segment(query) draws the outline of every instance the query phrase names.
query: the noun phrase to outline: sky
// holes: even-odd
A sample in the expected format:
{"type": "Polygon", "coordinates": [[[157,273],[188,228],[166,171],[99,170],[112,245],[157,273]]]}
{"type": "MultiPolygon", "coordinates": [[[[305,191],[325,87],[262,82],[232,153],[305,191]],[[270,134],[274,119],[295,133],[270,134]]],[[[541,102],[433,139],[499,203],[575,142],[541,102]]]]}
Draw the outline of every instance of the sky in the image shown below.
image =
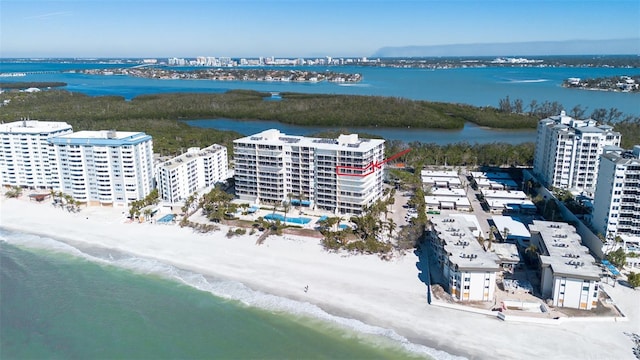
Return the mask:
{"type": "Polygon", "coordinates": [[[286,57],[314,57],[318,56],[351,57],[369,56],[382,47],[543,41],[596,40],[640,38],[640,0],[473,0],[136,0],[0,0],[0,57],[185,57],[208,56],[251,57],[265,56],[286,57]]]}

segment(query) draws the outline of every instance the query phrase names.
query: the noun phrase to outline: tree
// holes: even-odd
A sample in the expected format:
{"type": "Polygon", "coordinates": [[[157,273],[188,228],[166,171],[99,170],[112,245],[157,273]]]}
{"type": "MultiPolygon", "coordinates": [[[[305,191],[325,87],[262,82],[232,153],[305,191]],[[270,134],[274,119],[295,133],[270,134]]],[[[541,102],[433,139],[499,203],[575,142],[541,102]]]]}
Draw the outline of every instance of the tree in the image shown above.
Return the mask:
{"type": "Polygon", "coordinates": [[[612,264],[618,268],[622,268],[625,266],[626,262],[626,254],[623,248],[621,247],[616,250],[611,252],[606,255],[607,260],[609,260],[612,264]]]}
{"type": "Polygon", "coordinates": [[[487,249],[491,249],[492,247],[492,245],[495,240],[495,233],[497,230],[498,229],[494,226],[491,226],[490,229],[488,237],[488,242],[487,249]]]}
{"type": "Polygon", "coordinates": [[[579,104],[575,106],[571,109],[570,116],[576,119],[583,119],[584,117],[585,111],[586,113],[587,108],[585,108],[583,109],[579,104]]]}
{"type": "Polygon", "coordinates": [[[286,218],[287,214],[291,207],[291,205],[290,201],[285,201],[283,204],[283,209],[285,222],[286,222],[286,218]]]}
{"type": "Polygon", "coordinates": [[[499,111],[506,113],[511,113],[513,109],[512,106],[512,105],[508,95],[506,98],[502,99],[499,100],[499,111]]]}
{"type": "Polygon", "coordinates": [[[502,240],[506,242],[509,235],[510,235],[510,231],[508,227],[506,227],[503,229],[502,236],[502,240]]]}
{"type": "Polygon", "coordinates": [[[532,244],[526,248],[525,251],[525,261],[529,264],[537,264],[538,258],[538,249],[536,245],[532,244]]]}
{"type": "Polygon", "coordinates": [[[635,288],[640,287],[640,273],[631,272],[627,275],[627,279],[631,287],[635,288]]]}
{"type": "Polygon", "coordinates": [[[534,115],[537,108],[537,100],[531,100],[530,104],[529,105],[529,115],[532,116],[534,115]]]}
{"type": "Polygon", "coordinates": [[[12,186],[10,190],[9,190],[5,193],[5,197],[10,198],[17,198],[21,196],[22,194],[22,188],[18,186],[12,186]]]}
{"type": "Polygon", "coordinates": [[[393,219],[388,219],[387,222],[387,228],[389,232],[389,238],[392,238],[394,232],[397,226],[393,219]]]}

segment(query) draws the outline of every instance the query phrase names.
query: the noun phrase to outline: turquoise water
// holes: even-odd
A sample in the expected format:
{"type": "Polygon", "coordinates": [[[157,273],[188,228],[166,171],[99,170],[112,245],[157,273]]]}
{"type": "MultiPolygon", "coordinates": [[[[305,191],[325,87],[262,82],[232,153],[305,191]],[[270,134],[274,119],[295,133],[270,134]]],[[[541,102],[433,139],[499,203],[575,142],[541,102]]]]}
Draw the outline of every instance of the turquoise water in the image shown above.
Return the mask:
{"type": "Polygon", "coordinates": [[[157,222],[162,223],[167,223],[173,221],[173,220],[175,216],[174,214],[167,214],[157,220],[157,222]]]}
{"type": "Polygon", "coordinates": [[[410,343],[390,330],[369,326],[354,320],[334,317],[313,306],[253,291],[240,284],[211,278],[181,270],[156,262],[100,249],[79,249],[53,239],[8,231],[0,230],[0,359],[300,359],[398,359],[427,358],[429,353],[438,358],[451,358],[447,354],[410,343]]]}
{"type": "MultiPolygon", "coordinates": [[[[180,92],[223,92],[233,89],[249,89],[268,92],[292,92],[390,96],[429,101],[461,103],[479,106],[499,106],[499,100],[508,96],[512,99],[522,99],[526,108],[533,99],[540,104],[545,101],[558,102],[569,110],[578,104],[587,109],[587,115],[597,108],[616,108],[626,114],[640,115],[640,94],[591,91],[562,88],[561,82],[569,77],[590,78],[640,74],[639,68],[552,67],[498,67],[443,69],[437,70],[347,66],[333,67],[329,70],[350,73],[362,73],[363,81],[357,84],[311,83],[290,82],[286,83],[239,81],[182,80],[166,80],[137,78],[125,76],[103,76],[61,72],[76,69],[123,67],[128,65],[37,63],[14,63],[0,62],[0,72],[33,72],[24,77],[2,79],[2,81],[59,81],[68,83],[67,89],[93,95],[118,95],[129,99],[142,94],[180,92]],[[50,71],[50,73],[36,73],[39,71],[50,71]]],[[[320,67],[296,67],[296,69],[318,71],[320,67]]]]}
{"type": "Polygon", "coordinates": [[[298,224],[307,224],[312,220],[311,218],[299,217],[286,217],[282,215],[278,214],[268,214],[263,217],[268,220],[278,220],[284,222],[288,222],[298,224]]]}

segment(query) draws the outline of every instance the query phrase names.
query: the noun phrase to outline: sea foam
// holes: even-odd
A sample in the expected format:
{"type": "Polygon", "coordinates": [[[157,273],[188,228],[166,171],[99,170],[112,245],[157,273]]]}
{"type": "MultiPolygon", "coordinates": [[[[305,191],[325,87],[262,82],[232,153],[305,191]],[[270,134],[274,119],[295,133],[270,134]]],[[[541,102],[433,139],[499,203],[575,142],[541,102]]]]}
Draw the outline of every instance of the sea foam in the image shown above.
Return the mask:
{"type": "Polygon", "coordinates": [[[413,343],[393,330],[367,324],[359,320],[332,315],[315,305],[307,302],[298,301],[254,290],[237,281],[219,279],[179,268],[154,259],[134,256],[124,253],[102,248],[89,248],[77,247],[63,241],[44,236],[32,234],[10,231],[0,228],[0,240],[16,246],[72,255],[83,259],[124,269],[143,275],[152,275],[175,281],[224,299],[238,302],[248,307],[252,307],[272,312],[289,314],[295,316],[316,319],[352,332],[357,336],[361,334],[371,339],[380,338],[389,340],[391,344],[399,344],[402,348],[411,353],[428,356],[437,360],[465,359],[433,348],[413,343]]]}

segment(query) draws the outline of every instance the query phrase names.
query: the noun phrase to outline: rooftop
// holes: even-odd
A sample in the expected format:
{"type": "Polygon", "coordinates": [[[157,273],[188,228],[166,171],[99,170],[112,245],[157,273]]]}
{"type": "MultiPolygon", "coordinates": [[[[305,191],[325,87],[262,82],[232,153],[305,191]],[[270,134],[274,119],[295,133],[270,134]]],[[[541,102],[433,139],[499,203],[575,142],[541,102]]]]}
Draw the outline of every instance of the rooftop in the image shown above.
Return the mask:
{"type": "Polygon", "coordinates": [[[213,155],[217,153],[225,150],[226,148],[218,144],[214,144],[210,146],[202,149],[197,147],[189,148],[187,152],[162,163],[160,166],[169,169],[173,169],[182,165],[192,160],[202,157],[213,155]]]}
{"type": "Polygon", "coordinates": [[[330,150],[340,150],[347,151],[351,150],[366,151],[370,150],[384,143],[384,139],[375,139],[359,138],[358,134],[340,135],[337,139],[327,138],[316,138],[282,134],[278,129],[270,129],[253,135],[234,140],[234,143],[245,143],[275,145],[294,145],[303,147],[320,148],[330,150]]]}
{"type": "Polygon", "coordinates": [[[509,235],[511,236],[529,239],[531,235],[529,231],[523,223],[509,216],[492,216],[493,222],[499,232],[502,233],[506,227],[509,231],[509,235]]]}
{"type": "Polygon", "coordinates": [[[518,190],[513,191],[507,190],[482,189],[481,189],[481,192],[487,200],[499,199],[522,200],[526,200],[528,199],[527,195],[523,192],[518,190]]]}
{"type": "Polygon", "coordinates": [[[476,237],[472,233],[472,229],[476,225],[463,218],[439,215],[431,215],[430,220],[438,238],[443,242],[444,250],[449,254],[449,261],[457,267],[458,271],[466,271],[470,270],[483,271],[499,271],[499,257],[494,253],[485,251],[478,242],[476,237]]]}
{"type": "Polygon", "coordinates": [[[457,171],[447,171],[427,170],[421,170],[421,176],[424,177],[435,177],[458,178],[458,174],[457,171]]]}
{"type": "Polygon", "coordinates": [[[49,142],[60,145],[87,145],[112,146],[133,145],[153,139],[151,137],[143,132],[123,132],[112,130],[101,130],[97,131],[80,131],[55,137],[49,139],[49,142]]]}
{"type": "Polygon", "coordinates": [[[588,248],[582,245],[581,237],[576,232],[574,227],[566,223],[544,221],[534,220],[530,228],[532,234],[539,234],[544,247],[547,252],[540,256],[542,264],[551,267],[555,275],[575,277],[599,281],[601,271],[599,267],[595,264],[596,260],[589,253],[588,248]]]}
{"type": "Polygon", "coordinates": [[[35,134],[45,132],[68,129],[71,130],[72,126],[65,122],[50,121],[28,120],[22,120],[8,123],[4,123],[0,124],[0,132],[16,133],[35,134]]]}

